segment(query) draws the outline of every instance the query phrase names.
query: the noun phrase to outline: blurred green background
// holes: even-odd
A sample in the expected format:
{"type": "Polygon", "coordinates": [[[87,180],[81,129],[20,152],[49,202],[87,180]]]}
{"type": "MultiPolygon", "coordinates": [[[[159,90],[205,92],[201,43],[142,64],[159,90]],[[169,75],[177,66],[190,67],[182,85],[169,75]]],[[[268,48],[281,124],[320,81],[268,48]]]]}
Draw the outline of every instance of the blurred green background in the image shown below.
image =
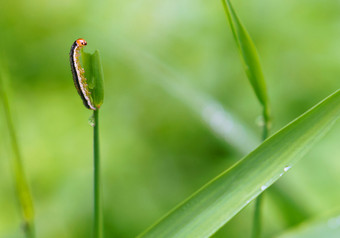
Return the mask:
{"type": "MultiPolygon", "coordinates": [[[[207,182],[243,156],[258,144],[261,132],[259,125],[260,107],[243,71],[239,56],[220,1],[186,0],[179,1],[163,0],[106,1],[50,0],[15,1],[1,0],[0,5],[0,61],[8,77],[10,101],[28,178],[32,189],[35,204],[37,237],[59,238],[90,237],[92,216],[92,129],[87,122],[91,112],[84,107],[74,87],[67,54],[74,40],[81,37],[88,41],[87,51],[100,50],[105,78],[105,98],[100,114],[101,145],[104,204],[104,228],[106,237],[134,237],[207,182]]],[[[274,1],[237,0],[232,3],[257,46],[266,78],[273,116],[273,133],[339,87],[340,63],[340,2],[328,0],[274,1]]],[[[339,136],[339,122],[322,142],[266,193],[264,203],[264,237],[273,237],[307,219],[313,218],[339,207],[340,193],[340,158],[339,136]]],[[[8,134],[1,105],[0,123],[0,237],[22,237],[20,229],[20,215],[15,194],[10,160],[11,152],[8,134]]],[[[253,204],[252,203],[213,237],[246,237],[250,235],[253,204]]]]}

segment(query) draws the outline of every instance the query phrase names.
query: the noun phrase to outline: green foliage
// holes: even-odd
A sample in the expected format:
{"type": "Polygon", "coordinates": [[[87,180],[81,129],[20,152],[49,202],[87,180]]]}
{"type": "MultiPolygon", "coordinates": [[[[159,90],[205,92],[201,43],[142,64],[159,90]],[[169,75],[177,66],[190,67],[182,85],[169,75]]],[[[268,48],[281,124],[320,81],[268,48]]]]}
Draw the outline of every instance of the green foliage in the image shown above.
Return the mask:
{"type": "Polygon", "coordinates": [[[304,114],[289,124],[264,142],[256,149],[243,159],[210,182],[147,231],[140,236],[143,237],[208,237],[214,233],[240,211],[244,207],[271,185],[293,166],[308,150],[312,149],[315,144],[331,127],[340,116],[340,89],[304,114]]]}
{"type": "MultiPolygon", "coordinates": [[[[261,108],[256,103],[243,71],[232,35],[227,28],[225,14],[220,1],[174,1],[170,0],[122,1],[51,1],[33,0],[29,2],[20,1],[0,1],[0,54],[8,63],[12,89],[11,107],[26,171],[33,191],[36,212],[35,221],[37,237],[60,238],[87,238],[92,231],[92,175],[93,171],[91,129],[85,119],[92,113],[81,106],[73,84],[68,59],[70,43],[82,36],[89,44],[84,49],[92,52],[99,48],[105,76],[105,110],[100,111],[103,203],[104,237],[134,238],[176,205],[253,149],[261,130],[256,119],[261,108]],[[147,61],[141,51],[153,57],[153,62],[147,61]]],[[[273,118],[273,133],[339,87],[340,74],[338,41],[339,5],[337,1],[303,1],[242,0],[231,2],[259,50],[265,73],[273,118]]],[[[339,151],[338,147],[340,123],[330,133],[290,172],[269,189],[263,201],[263,238],[274,237],[304,221],[334,209],[339,203],[340,196],[339,151]]],[[[13,179],[8,161],[10,148],[7,124],[4,115],[0,111],[0,238],[19,237],[21,220],[13,192],[13,179]]],[[[212,237],[216,238],[250,238],[253,205],[249,204],[212,237]]]]}

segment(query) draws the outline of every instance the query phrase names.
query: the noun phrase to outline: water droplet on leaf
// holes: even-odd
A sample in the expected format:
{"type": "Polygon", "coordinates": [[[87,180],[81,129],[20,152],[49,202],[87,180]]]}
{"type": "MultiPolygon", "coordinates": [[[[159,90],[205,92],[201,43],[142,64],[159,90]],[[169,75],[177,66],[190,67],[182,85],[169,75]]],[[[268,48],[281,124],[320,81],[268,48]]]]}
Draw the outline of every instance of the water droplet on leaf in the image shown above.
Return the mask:
{"type": "Polygon", "coordinates": [[[292,167],[290,166],[286,166],[284,169],[285,173],[286,172],[292,167]]]}
{"type": "Polygon", "coordinates": [[[261,185],[261,190],[263,191],[269,187],[267,185],[263,185],[262,187],[261,185]]]}

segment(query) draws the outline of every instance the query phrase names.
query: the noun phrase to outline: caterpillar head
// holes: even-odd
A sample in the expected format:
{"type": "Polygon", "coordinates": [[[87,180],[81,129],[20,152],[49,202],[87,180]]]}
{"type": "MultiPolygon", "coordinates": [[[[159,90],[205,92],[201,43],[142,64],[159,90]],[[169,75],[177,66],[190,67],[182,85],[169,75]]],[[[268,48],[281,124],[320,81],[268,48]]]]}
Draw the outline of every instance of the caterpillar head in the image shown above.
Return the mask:
{"type": "Polygon", "coordinates": [[[86,46],[87,44],[87,43],[84,39],[80,38],[76,40],[77,45],[80,46],[86,46]]]}

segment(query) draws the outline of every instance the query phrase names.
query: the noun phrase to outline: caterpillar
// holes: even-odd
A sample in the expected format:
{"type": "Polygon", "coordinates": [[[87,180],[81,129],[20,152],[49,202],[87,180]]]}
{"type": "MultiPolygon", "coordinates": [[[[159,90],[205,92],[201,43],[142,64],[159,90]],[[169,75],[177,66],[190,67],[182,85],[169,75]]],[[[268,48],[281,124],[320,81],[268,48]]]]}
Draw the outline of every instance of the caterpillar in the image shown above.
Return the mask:
{"type": "Polygon", "coordinates": [[[77,91],[81,98],[85,107],[92,110],[96,110],[97,109],[92,100],[91,95],[87,81],[87,80],[84,75],[84,70],[81,66],[79,58],[80,57],[80,53],[82,48],[87,45],[87,43],[84,39],[80,38],[75,41],[71,47],[71,48],[69,56],[70,56],[70,61],[71,69],[73,77],[74,84],[77,90],[77,91]]]}

